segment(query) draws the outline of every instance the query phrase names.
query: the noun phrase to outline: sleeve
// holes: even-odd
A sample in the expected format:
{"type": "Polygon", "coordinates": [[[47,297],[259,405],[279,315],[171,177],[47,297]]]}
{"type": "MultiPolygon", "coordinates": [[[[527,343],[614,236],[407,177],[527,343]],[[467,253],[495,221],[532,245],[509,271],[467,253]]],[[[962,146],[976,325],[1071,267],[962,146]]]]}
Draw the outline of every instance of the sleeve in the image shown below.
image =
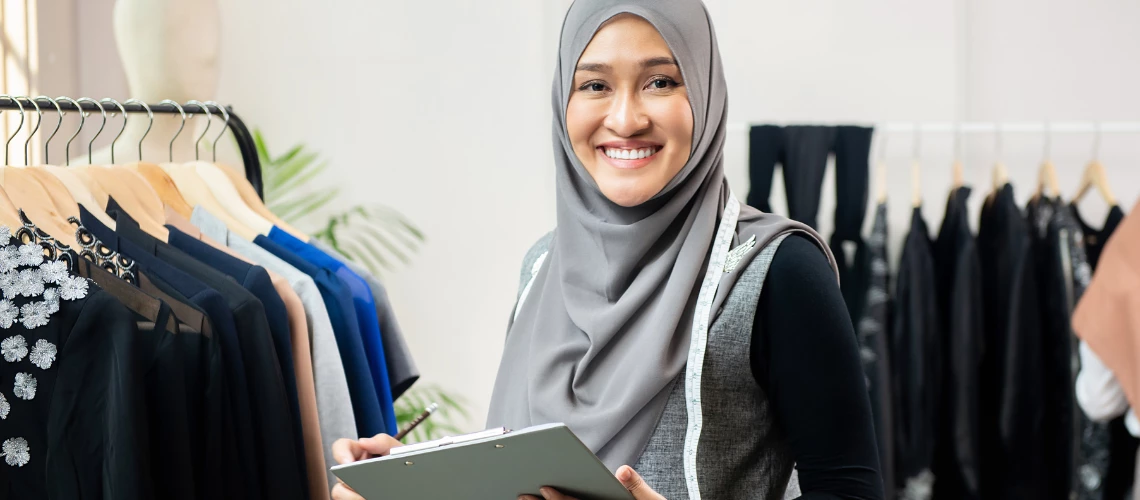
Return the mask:
{"type": "Polygon", "coordinates": [[[1113,373],[1083,340],[1079,345],[1079,353],[1081,364],[1081,368],[1076,379],[1076,397],[1080,407],[1090,419],[1100,422],[1105,422],[1121,415],[1128,409],[1129,405],[1122,388],[1113,373]]]}
{"type": "Polygon", "coordinates": [[[860,361],[856,335],[832,268],[820,249],[804,237],[794,236],[786,239],[776,253],[759,300],[751,352],[752,367],[758,383],[768,394],[796,461],[804,500],[880,500],[884,496],[868,394],[860,361]]]}

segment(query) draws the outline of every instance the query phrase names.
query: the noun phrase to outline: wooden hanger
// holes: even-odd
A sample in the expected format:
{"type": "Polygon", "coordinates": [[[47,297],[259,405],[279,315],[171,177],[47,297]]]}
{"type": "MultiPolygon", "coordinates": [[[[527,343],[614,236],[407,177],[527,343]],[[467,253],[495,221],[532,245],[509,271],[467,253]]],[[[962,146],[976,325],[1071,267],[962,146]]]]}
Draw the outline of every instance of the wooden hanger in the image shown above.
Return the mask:
{"type": "Polygon", "coordinates": [[[219,203],[231,216],[262,235],[268,235],[275,224],[255,212],[248,206],[224,172],[215,164],[204,162],[194,162],[194,166],[199,176],[204,180],[219,203]]]}
{"type": "Polygon", "coordinates": [[[254,188],[246,178],[236,170],[223,165],[219,165],[219,170],[229,177],[231,181],[248,207],[261,216],[270,221],[277,227],[303,241],[309,241],[310,236],[281,219],[267,207],[254,188]]]}
{"type": "Polygon", "coordinates": [[[5,143],[5,160],[0,181],[12,204],[19,209],[23,209],[40,228],[65,244],[74,245],[74,233],[56,207],[50,195],[37,178],[24,168],[11,166],[7,145],[24,126],[24,107],[19,100],[28,98],[20,96],[0,95],[16,103],[21,112],[19,125],[5,143]]]}
{"type": "Polygon", "coordinates": [[[164,169],[174,181],[178,189],[183,195],[187,202],[194,205],[200,205],[225,222],[229,229],[248,241],[252,241],[259,233],[230,216],[228,212],[220,205],[203,179],[197,173],[193,165],[168,163],[164,163],[159,166],[164,169]]]}
{"type": "Polygon", "coordinates": [[[144,108],[148,116],[150,123],[140,138],[138,144],[138,161],[124,166],[139,174],[150,186],[164,205],[172,208],[186,217],[190,216],[192,209],[165,170],[153,163],[142,161],[142,143],[149,132],[153,122],[154,115],[146,103],[136,99],[130,99],[124,102],[128,104],[137,104],[144,108]]]}
{"type": "Polygon", "coordinates": [[[1104,200],[1109,206],[1113,206],[1117,205],[1116,197],[1112,194],[1107,177],[1106,170],[1099,160],[1100,134],[1100,127],[1097,123],[1094,140],[1093,155],[1093,159],[1084,169],[1080,185],[1076,193],[1072,198],[1071,203],[1077,204],[1090,189],[1095,187],[1104,200]]]}
{"type": "Polygon", "coordinates": [[[952,189],[956,190],[964,186],[963,163],[959,160],[955,160],[952,165],[951,169],[952,173],[952,189]]]}
{"type": "Polygon", "coordinates": [[[1077,203],[1094,187],[1109,206],[1113,206],[1117,205],[1117,201],[1111,190],[1108,182],[1105,167],[1097,160],[1093,160],[1086,167],[1083,173],[1080,185],[1076,193],[1072,198],[1072,203],[1077,203]]]}
{"type": "Polygon", "coordinates": [[[923,196],[922,191],[920,162],[917,159],[912,162],[911,174],[912,182],[912,206],[916,208],[921,207],[923,196]]]}
{"type": "Polygon", "coordinates": [[[1039,169],[1037,187],[1036,191],[1037,195],[1047,195],[1052,198],[1058,198],[1061,196],[1058,178],[1055,166],[1050,160],[1046,159],[1039,169]]]}
{"type": "Polygon", "coordinates": [[[876,200],[877,204],[882,204],[886,203],[888,198],[887,185],[887,166],[885,161],[880,161],[877,165],[875,170],[876,182],[876,200]]]}
{"type": "MultiPolygon", "coordinates": [[[[2,187],[0,187],[0,224],[7,225],[11,231],[22,226],[22,222],[19,217],[17,208],[2,187]]],[[[2,184],[2,175],[0,175],[0,184],[2,184]]]]}

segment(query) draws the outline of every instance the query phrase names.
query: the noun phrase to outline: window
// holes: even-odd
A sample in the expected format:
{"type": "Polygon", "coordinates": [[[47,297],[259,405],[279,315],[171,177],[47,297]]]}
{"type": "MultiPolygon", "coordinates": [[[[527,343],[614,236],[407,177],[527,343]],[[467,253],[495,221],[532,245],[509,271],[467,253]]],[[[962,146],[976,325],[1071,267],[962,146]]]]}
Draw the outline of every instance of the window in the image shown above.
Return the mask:
{"type": "MultiPolygon", "coordinates": [[[[3,30],[0,42],[0,94],[35,96],[38,54],[36,41],[38,37],[36,30],[36,0],[0,0],[0,20],[3,30]]],[[[22,164],[24,157],[23,145],[34,122],[34,113],[31,113],[17,136],[11,142],[11,146],[8,152],[9,164],[22,164]]],[[[21,115],[17,112],[3,112],[3,137],[0,137],[0,144],[7,141],[19,124],[21,115]]],[[[42,155],[34,141],[30,146],[29,162],[35,164],[42,155]]]]}

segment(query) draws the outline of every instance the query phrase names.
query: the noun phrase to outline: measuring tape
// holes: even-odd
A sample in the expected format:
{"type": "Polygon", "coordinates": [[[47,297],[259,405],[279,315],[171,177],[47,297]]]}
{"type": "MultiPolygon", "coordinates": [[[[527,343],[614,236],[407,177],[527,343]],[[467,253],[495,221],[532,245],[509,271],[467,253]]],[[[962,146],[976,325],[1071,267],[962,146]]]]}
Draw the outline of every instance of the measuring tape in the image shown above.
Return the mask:
{"type": "MultiPolygon", "coordinates": [[[[740,212],[740,202],[730,190],[728,201],[714,240],[708,268],[698,296],[695,311],[687,363],[685,386],[686,393],[687,425],[683,456],[685,478],[690,500],[700,500],[696,462],[699,441],[703,425],[703,414],[701,404],[701,378],[711,318],[711,309],[725,268],[740,212]]],[[[549,252],[543,253],[532,266],[531,277],[524,289],[514,312],[516,318],[549,252]]]]}
{"type": "Polygon", "coordinates": [[[728,201],[714,240],[709,263],[696,305],[687,365],[685,382],[688,425],[685,438],[683,456],[684,472],[690,500],[701,500],[697,472],[697,458],[698,446],[703,424],[703,413],[701,403],[701,380],[711,318],[711,310],[723,273],[735,232],[740,210],[740,202],[730,190],[728,201]]]}

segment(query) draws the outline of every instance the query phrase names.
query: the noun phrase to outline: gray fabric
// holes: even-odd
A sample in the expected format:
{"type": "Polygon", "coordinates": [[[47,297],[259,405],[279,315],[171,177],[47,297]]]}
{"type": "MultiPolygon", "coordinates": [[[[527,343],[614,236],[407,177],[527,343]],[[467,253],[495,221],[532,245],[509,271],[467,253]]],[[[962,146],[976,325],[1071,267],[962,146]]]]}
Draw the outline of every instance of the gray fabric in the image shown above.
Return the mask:
{"type": "Polygon", "coordinates": [[[340,260],[351,270],[360,276],[368,284],[374,299],[389,378],[394,399],[398,398],[420,378],[420,374],[397,321],[386,290],[379,281],[368,269],[353,261],[322,241],[315,239],[310,239],[309,244],[340,260]]]}
{"type": "MultiPolygon", "coordinates": [[[[709,16],[700,0],[578,0],[569,8],[563,25],[552,95],[557,222],[551,250],[510,330],[493,392],[487,425],[520,428],[548,422],[564,422],[611,469],[633,462],[644,448],[665,406],[673,382],[686,364],[695,304],[717,226],[730,194],[722,168],[727,111],[727,92],[717,44],[709,16]],[[693,143],[688,162],[660,193],[646,203],[627,209],[607,200],[574,153],[566,129],[566,111],[578,59],[602,23],[623,12],[641,16],[658,29],[679,64],[693,115],[693,143]]],[[[805,226],[742,206],[735,244],[755,235],[760,248],[784,231],[805,226]]],[[[716,311],[745,265],[723,275],[712,311],[716,311]]],[[[746,264],[756,252],[750,252],[741,263],[746,264]]]]}
{"type": "MultiPolygon", "coordinates": [[[[783,499],[795,463],[785,439],[776,426],[775,417],[765,392],[751,375],[750,357],[754,320],[762,287],[774,255],[785,236],[781,236],[765,248],[743,273],[730,294],[720,315],[710,330],[701,380],[703,407],[717,411],[704,411],[704,425],[698,446],[697,467],[702,498],[727,499],[783,499]]],[[[675,384],[661,419],[635,467],[653,489],[669,500],[689,499],[683,466],[683,452],[688,422],[683,382],[675,384]]]]}
{"type": "MultiPolygon", "coordinates": [[[[332,442],[340,438],[354,438],[358,436],[347,380],[326,307],[318,289],[312,278],[262,248],[231,233],[223,222],[200,206],[195,206],[190,221],[206,235],[267,269],[284,277],[300,298],[305,309],[308,325],[318,413],[326,467],[337,465],[331,451],[332,442]]],[[[330,484],[335,484],[337,478],[329,472],[330,484]]]]}

